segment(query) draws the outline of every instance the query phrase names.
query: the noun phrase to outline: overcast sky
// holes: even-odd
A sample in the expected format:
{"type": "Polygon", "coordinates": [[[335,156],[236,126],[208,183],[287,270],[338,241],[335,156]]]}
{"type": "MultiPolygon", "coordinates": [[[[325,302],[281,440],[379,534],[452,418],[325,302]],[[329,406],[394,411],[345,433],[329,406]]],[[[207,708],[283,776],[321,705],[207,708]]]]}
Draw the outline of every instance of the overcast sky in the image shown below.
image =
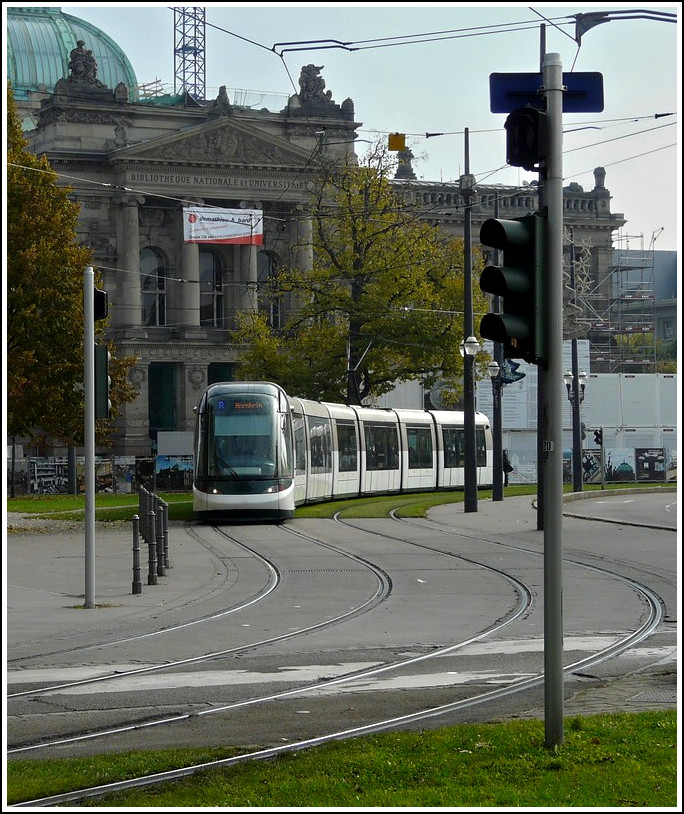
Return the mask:
{"type": "MultiPolygon", "coordinates": [[[[205,53],[207,98],[214,98],[223,84],[234,102],[234,89],[264,91],[285,96],[297,92],[301,66],[311,62],[323,67],[321,73],[336,103],[352,98],[361,138],[373,139],[379,133],[404,132],[414,156],[415,175],[426,180],[454,180],[464,172],[464,127],[469,129],[470,170],[480,182],[513,185],[537,179],[537,174],[506,166],[504,114],[490,112],[489,74],[540,71],[541,25],[546,17],[546,53],[560,53],[564,72],[599,72],[603,77],[605,103],[603,112],[564,114],[564,183],[575,181],[589,191],[594,185],[593,168],[606,168],[606,187],[612,192],[612,212],[623,213],[629,223],[620,233],[621,247],[672,250],[680,247],[681,151],[677,113],[681,92],[681,22],[624,18],[629,9],[680,14],[680,4],[548,4],[402,3],[394,5],[357,3],[296,4],[284,3],[206,3],[205,53]],[[578,49],[573,14],[612,10],[612,20],[587,30],[578,49]],[[310,40],[336,40],[356,49],[288,50],[310,40]],[[445,134],[426,138],[426,133],[445,134]]],[[[174,90],[174,12],[164,4],[99,4],[90,6],[61,4],[62,10],[97,25],[120,45],[131,62],[140,84],[161,81],[170,93],[174,90]]]]}

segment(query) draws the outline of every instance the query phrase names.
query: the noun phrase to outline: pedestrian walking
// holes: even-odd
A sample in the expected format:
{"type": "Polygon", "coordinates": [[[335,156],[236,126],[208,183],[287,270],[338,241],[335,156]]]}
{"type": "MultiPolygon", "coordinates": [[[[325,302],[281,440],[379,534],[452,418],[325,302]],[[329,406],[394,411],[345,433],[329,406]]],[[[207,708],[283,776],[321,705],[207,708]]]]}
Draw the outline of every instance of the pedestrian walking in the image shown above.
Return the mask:
{"type": "Polygon", "coordinates": [[[513,467],[509,459],[508,454],[506,449],[504,449],[502,455],[502,465],[504,476],[504,486],[508,486],[509,482],[509,473],[513,471],[513,467]]]}

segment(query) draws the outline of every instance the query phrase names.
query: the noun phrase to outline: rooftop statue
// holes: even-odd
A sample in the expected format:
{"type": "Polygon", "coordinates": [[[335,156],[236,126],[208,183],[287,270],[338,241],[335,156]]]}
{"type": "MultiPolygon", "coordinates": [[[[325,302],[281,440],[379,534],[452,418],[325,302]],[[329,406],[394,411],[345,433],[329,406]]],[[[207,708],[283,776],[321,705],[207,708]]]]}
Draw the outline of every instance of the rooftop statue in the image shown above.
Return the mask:
{"type": "Polygon", "coordinates": [[[310,64],[302,67],[299,79],[299,88],[300,86],[299,98],[302,104],[313,102],[332,102],[332,91],[325,91],[325,80],[320,76],[320,72],[324,66],[317,66],[310,64]]]}
{"type": "Polygon", "coordinates": [[[97,64],[91,50],[86,50],[84,40],[77,40],[77,47],[70,52],[69,69],[71,73],[67,79],[71,82],[79,82],[100,87],[105,87],[104,84],[97,79],[97,64]]]}

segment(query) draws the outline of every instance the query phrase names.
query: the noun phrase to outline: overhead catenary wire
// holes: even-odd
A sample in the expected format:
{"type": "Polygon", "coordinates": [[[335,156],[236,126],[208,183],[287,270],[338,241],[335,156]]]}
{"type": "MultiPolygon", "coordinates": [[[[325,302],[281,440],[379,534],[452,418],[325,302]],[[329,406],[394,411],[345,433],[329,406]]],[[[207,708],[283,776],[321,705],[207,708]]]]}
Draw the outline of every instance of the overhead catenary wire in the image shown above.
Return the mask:
{"type": "MultiPolygon", "coordinates": [[[[186,197],[173,196],[149,190],[144,188],[132,187],[94,180],[54,170],[22,165],[7,161],[7,166],[48,174],[55,174],[63,180],[95,185],[123,192],[148,196],[185,204],[190,203],[186,197]]],[[[564,154],[592,148],[596,145],[637,136],[671,126],[676,123],[669,122],[657,127],[622,135],[616,138],[588,144],[575,148],[564,150],[564,154]]],[[[481,185],[486,178],[510,167],[505,164],[491,170],[486,170],[475,175],[481,185]]],[[[621,163],[631,160],[635,160],[648,154],[676,146],[676,144],[668,144],[650,151],[642,152],[632,156],[628,156],[616,163],[621,163]]],[[[637,119],[630,117],[620,121],[634,121],[646,118],[657,118],[667,115],[677,115],[673,113],[664,113],[637,117],[637,119]]],[[[264,220],[287,222],[291,219],[270,215],[263,213],[264,220]]],[[[593,172],[593,170],[587,170],[582,173],[575,173],[565,178],[577,177],[583,174],[593,172]]],[[[207,203],[202,207],[219,209],[226,208],[207,203]]],[[[311,161],[318,150],[317,145],[311,153],[311,161]]],[[[282,198],[283,192],[273,203],[279,202],[282,198]]],[[[591,120],[595,122],[602,120],[591,120]]],[[[431,182],[436,184],[442,182],[431,182]]],[[[608,122],[616,121],[612,119],[608,122]]],[[[453,181],[448,183],[458,183],[453,181]]]]}
{"type": "MultiPolygon", "coordinates": [[[[525,30],[539,29],[539,21],[535,19],[458,28],[453,28],[399,35],[385,36],[355,40],[343,40],[336,37],[278,42],[270,46],[243,36],[232,30],[213,24],[206,23],[218,31],[278,56],[294,89],[294,82],[283,55],[287,51],[321,50],[325,48],[342,48],[348,51],[357,51],[390,46],[408,46],[413,44],[475,36],[479,37],[525,30]],[[289,46],[284,48],[278,53],[279,46],[289,46]]],[[[573,14],[548,17],[534,7],[528,7],[531,12],[577,43],[579,54],[581,39],[577,34],[586,19],[585,29],[598,23],[615,19],[649,19],[676,23],[677,14],[640,9],[631,9],[620,11],[594,12],[587,14],[573,14]],[[574,27],[575,37],[564,29],[574,27]]],[[[429,138],[442,133],[411,134],[411,136],[429,138]]],[[[494,130],[470,131],[473,132],[494,132],[494,130]]]]}
{"type": "MultiPolygon", "coordinates": [[[[538,20],[518,20],[510,22],[467,27],[443,29],[412,34],[397,35],[345,41],[339,39],[291,41],[287,43],[276,43],[270,46],[213,23],[206,22],[207,27],[278,56],[292,87],[296,93],[295,83],[282,54],[277,54],[278,44],[289,45],[328,42],[332,45],[341,45],[354,50],[361,50],[392,45],[410,45],[419,42],[428,42],[440,39],[457,39],[461,37],[485,36],[522,30],[530,30],[539,28],[538,20]]],[[[575,14],[547,17],[531,6],[529,10],[540,17],[566,35],[570,36],[564,28],[577,25],[580,15],[575,14]]],[[[171,200],[180,200],[171,196],[128,187],[111,185],[122,191],[150,195],[171,200]]],[[[427,139],[437,135],[459,135],[464,131],[446,131],[442,133],[406,133],[412,137],[427,139]]],[[[508,165],[504,164],[497,169],[477,174],[482,178],[486,178],[501,170],[508,169],[508,165]]],[[[655,18],[673,22],[677,15],[661,14],[655,18]]],[[[500,128],[478,130],[470,129],[471,134],[479,133],[498,132],[500,128]]],[[[311,154],[310,161],[319,153],[323,145],[317,144],[311,154]]],[[[625,121],[635,121],[639,118],[649,117],[625,117],[625,121]]],[[[387,133],[391,131],[376,130],[366,132],[387,133]]],[[[575,148],[575,150],[588,149],[593,145],[575,148]]],[[[574,178],[586,173],[574,173],[570,176],[574,178]]],[[[608,17],[619,12],[604,12],[608,17]]],[[[655,119],[660,116],[676,114],[654,114],[655,119]]],[[[279,201],[288,191],[284,190],[279,197],[279,201]]],[[[639,153],[639,157],[647,154],[651,151],[639,153]]],[[[619,164],[630,159],[625,157],[619,164]]],[[[265,214],[265,219],[273,217],[265,214]]],[[[605,122],[619,121],[610,119],[605,122]]],[[[302,168],[299,172],[304,172],[306,168],[302,168]]],[[[635,13],[642,10],[631,10],[635,13]]],[[[171,12],[174,7],[168,7],[171,12]]],[[[310,122],[306,115],[305,120],[310,122]]]]}

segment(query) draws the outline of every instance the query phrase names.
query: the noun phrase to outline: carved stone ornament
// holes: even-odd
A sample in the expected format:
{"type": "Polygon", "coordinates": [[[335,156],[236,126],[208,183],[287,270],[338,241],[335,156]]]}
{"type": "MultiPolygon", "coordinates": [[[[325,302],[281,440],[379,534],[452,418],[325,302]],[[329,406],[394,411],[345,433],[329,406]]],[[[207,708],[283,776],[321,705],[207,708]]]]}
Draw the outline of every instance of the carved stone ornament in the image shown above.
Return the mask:
{"type": "Polygon", "coordinates": [[[99,219],[92,218],[86,220],[88,230],[87,235],[87,243],[93,251],[98,252],[111,249],[111,236],[105,233],[106,228],[99,219]]]}
{"type": "Polygon", "coordinates": [[[166,214],[164,209],[155,207],[141,207],[139,211],[139,221],[141,226],[150,227],[161,227],[164,223],[166,214]]]}
{"type": "Polygon", "coordinates": [[[203,370],[198,367],[192,367],[188,372],[188,379],[192,385],[193,391],[199,391],[204,380],[204,374],[203,370]]]}
{"type": "Polygon", "coordinates": [[[132,385],[133,384],[138,390],[142,384],[145,380],[146,375],[145,368],[141,366],[134,366],[131,370],[129,374],[129,379],[132,385]]]}
{"type": "MultiPolygon", "coordinates": [[[[201,129],[191,137],[182,137],[165,145],[140,151],[135,154],[142,158],[149,157],[158,160],[183,163],[191,162],[196,163],[224,164],[229,163],[280,166],[294,164],[294,156],[277,146],[257,136],[240,132],[227,125],[217,128],[201,129]]],[[[302,160],[296,160],[297,165],[302,160]]]]}
{"type": "Polygon", "coordinates": [[[115,93],[97,78],[98,67],[92,51],[86,48],[84,40],[78,40],[75,47],[70,53],[68,66],[69,72],[68,78],[60,78],[55,85],[54,92],[55,97],[63,97],[97,99],[105,101],[116,101],[115,93]]]}
{"type": "MultiPolygon", "coordinates": [[[[73,124],[98,125],[117,125],[119,120],[118,115],[112,111],[95,112],[95,111],[84,112],[71,108],[65,108],[54,105],[50,105],[39,112],[39,126],[42,127],[58,122],[63,122],[73,124]]],[[[54,94],[57,95],[57,87],[54,94]]],[[[60,80],[61,83],[66,80],[60,80]]]]}
{"type": "Polygon", "coordinates": [[[344,101],[341,106],[335,103],[330,90],[325,90],[325,82],[320,73],[324,66],[317,66],[312,64],[302,66],[299,81],[299,92],[290,97],[285,111],[287,115],[298,117],[311,115],[342,118],[346,120],[353,120],[354,114],[354,108],[353,101],[349,98],[344,101]]]}
{"type": "Polygon", "coordinates": [[[117,102],[121,103],[125,103],[129,102],[129,89],[123,82],[119,82],[114,90],[114,95],[117,102]]]}
{"type": "Polygon", "coordinates": [[[79,39],[75,47],[70,53],[69,65],[68,66],[70,73],[67,81],[92,85],[100,87],[105,87],[103,83],[97,79],[97,73],[98,67],[91,50],[85,49],[85,42],[79,39]]]}
{"type": "Polygon", "coordinates": [[[210,105],[207,113],[208,117],[215,117],[232,115],[232,108],[230,103],[225,85],[220,87],[218,96],[210,105]]]}
{"type": "Polygon", "coordinates": [[[302,67],[299,79],[299,84],[300,90],[298,95],[301,103],[305,105],[312,102],[334,103],[332,99],[332,94],[331,90],[325,91],[326,84],[320,73],[324,66],[317,66],[313,64],[309,64],[302,67]]]}
{"type": "Polygon", "coordinates": [[[119,149],[127,146],[128,142],[128,137],[126,125],[124,121],[119,119],[114,129],[115,136],[114,140],[114,144],[117,149],[119,149]]]}

